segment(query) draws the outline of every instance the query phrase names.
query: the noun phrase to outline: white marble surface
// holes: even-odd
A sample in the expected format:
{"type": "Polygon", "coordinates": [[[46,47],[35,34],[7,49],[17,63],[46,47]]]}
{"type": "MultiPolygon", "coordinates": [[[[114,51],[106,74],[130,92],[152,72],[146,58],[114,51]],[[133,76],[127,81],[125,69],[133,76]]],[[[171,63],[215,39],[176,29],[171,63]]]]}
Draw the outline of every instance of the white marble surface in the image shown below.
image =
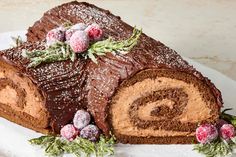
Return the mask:
{"type": "MultiPolygon", "coordinates": [[[[110,10],[115,14],[121,16],[123,20],[132,25],[135,25],[143,28],[144,32],[156,39],[161,41],[184,56],[191,58],[223,73],[236,81],[236,53],[235,49],[236,43],[236,0],[83,0],[85,1],[93,3],[99,6],[110,10]]],[[[68,2],[68,0],[0,0],[0,17],[1,21],[0,28],[0,32],[19,30],[24,30],[35,21],[41,17],[44,11],[64,2],[68,2]]]]}

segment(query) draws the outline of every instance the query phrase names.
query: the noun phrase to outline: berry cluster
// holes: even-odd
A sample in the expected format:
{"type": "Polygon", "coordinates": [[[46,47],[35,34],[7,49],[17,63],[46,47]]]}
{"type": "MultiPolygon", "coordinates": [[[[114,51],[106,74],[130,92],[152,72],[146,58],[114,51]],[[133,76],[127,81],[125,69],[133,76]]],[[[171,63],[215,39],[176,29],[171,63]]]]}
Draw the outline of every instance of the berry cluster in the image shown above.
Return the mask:
{"type": "Polygon", "coordinates": [[[235,137],[235,129],[233,125],[231,124],[227,124],[229,123],[224,120],[219,120],[217,124],[215,126],[210,124],[203,124],[199,126],[196,130],[196,137],[197,141],[201,143],[201,144],[205,144],[210,143],[217,139],[218,137],[222,140],[228,142],[233,138],[235,137]]]}
{"type": "Polygon", "coordinates": [[[66,28],[62,26],[51,30],[47,33],[46,39],[47,45],[48,46],[55,44],[57,42],[65,42],[69,44],[72,50],[76,53],[81,53],[87,50],[89,47],[90,42],[101,40],[103,35],[103,32],[99,25],[95,24],[87,25],[83,23],[79,23],[74,25],[69,28],[66,28]]]}
{"type": "Polygon", "coordinates": [[[92,124],[90,124],[91,118],[90,114],[87,111],[83,110],[78,110],[75,114],[73,120],[73,124],[68,124],[63,127],[62,128],[60,132],[62,137],[70,141],[72,141],[78,136],[95,142],[99,137],[100,133],[98,127],[92,124]]]}

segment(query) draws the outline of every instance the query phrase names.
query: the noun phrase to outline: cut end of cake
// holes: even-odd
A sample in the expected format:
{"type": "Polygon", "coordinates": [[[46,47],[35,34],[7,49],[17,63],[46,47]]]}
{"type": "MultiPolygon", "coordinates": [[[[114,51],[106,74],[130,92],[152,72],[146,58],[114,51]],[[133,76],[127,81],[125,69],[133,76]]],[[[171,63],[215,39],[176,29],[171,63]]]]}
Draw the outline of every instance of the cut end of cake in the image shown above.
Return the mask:
{"type": "Polygon", "coordinates": [[[219,107],[216,99],[208,86],[195,77],[187,73],[168,69],[147,69],[149,70],[144,70],[138,73],[129,79],[124,81],[123,82],[112,99],[110,109],[110,122],[114,133],[118,140],[123,143],[191,143],[194,139],[195,131],[199,123],[214,123],[219,118],[219,107]]]}
{"type": "Polygon", "coordinates": [[[0,115],[5,118],[9,120],[29,128],[31,128],[37,131],[43,132],[47,132],[48,122],[48,113],[45,108],[44,105],[43,95],[37,90],[35,86],[30,79],[22,75],[22,73],[18,71],[18,69],[9,64],[5,63],[4,61],[0,61],[0,115]]]}

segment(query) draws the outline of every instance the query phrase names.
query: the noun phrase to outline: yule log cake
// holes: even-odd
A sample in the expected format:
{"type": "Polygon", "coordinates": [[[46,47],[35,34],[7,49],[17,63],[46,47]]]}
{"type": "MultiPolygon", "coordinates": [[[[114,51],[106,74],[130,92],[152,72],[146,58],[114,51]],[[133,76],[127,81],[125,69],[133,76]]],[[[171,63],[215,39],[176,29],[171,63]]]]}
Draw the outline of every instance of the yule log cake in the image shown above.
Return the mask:
{"type": "Polygon", "coordinates": [[[94,23],[98,24],[103,30],[103,40],[110,38],[116,41],[127,39],[130,37],[134,28],[124,22],[117,16],[115,16],[108,11],[87,3],[71,2],[52,9],[45,13],[42,18],[29,28],[27,35],[29,41],[18,47],[0,52],[0,116],[19,124],[37,131],[45,133],[58,133],[63,126],[71,122],[76,111],[82,109],[89,111],[93,118],[95,123],[104,134],[108,135],[110,131],[114,134],[118,141],[124,143],[191,143],[195,137],[195,131],[198,125],[205,122],[210,123],[214,123],[218,120],[222,101],[220,92],[209,80],[185,61],[174,51],[167,47],[159,41],[154,40],[143,33],[140,36],[136,44],[130,51],[125,54],[119,53],[107,53],[104,55],[95,55],[97,63],[88,58],[80,56],[74,61],[68,60],[64,60],[47,63],[43,63],[34,67],[29,66],[31,60],[23,55],[24,51],[46,50],[45,42],[46,34],[52,29],[60,26],[66,23],[83,23],[87,25],[94,23]]]}

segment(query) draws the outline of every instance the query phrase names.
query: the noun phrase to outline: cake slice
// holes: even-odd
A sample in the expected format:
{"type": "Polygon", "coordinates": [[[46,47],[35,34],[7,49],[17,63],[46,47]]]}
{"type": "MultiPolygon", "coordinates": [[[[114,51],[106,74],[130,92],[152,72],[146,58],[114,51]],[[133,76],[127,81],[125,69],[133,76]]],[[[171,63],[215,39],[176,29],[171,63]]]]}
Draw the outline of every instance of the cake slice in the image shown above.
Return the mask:
{"type": "Polygon", "coordinates": [[[35,68],[26,68],[30,61],[21,55],[24,50],[45,49],[44,44],[44,40],[48,31],[67,22],[74,23],[82,22],[86,24],[98,23],[104,31],[104,38],[111,37],[116,40],[120,40],[128,38],[132,33],[133,27],[123,22],[119,17],[115,16],[108,11],[87,3],[74,1],[54,8],[45,13],[42,18],[29,28],[27,35],[28,41],[20,47],[4,51],[0,53],[0,70],[1,82],[8,85],[1,86],[1,91],[8,91],[9,95],[4,97],[3,102],[0,103],[0,115],[8,119],[17,123],[41,132],[46,131],[55,133],[59,133],[60,128],[71,121],[75,112],[79,109],[87,109],[92,115],[96,124],[104,134],[109,135],[110,131],[114,134],[118,141],[124,143],[159,143],[163,144],[176,143],[191,143],[194,139],[195,131],[199,123],[214,123],[218,120],[222,101],[220,92],[209,80],[185,61],[173,50],[167,47],[162,43],[142,34],[136,46],[127,55],[107,53],[105,56],[96,56],[98,63],[94,63],[90,59],[80,58],[74,62],[68,60],[52,63],[42,64],[35,68]],[[11,101],[17,97],[17,101],[24,100],[24,104],[22,108],[17,107],[18,103],[11,101]],[[24,95],[21,94],[20,90],[25,91],[24,95]],[[13,85],[7,82],[13,82],[13,85]]]}

